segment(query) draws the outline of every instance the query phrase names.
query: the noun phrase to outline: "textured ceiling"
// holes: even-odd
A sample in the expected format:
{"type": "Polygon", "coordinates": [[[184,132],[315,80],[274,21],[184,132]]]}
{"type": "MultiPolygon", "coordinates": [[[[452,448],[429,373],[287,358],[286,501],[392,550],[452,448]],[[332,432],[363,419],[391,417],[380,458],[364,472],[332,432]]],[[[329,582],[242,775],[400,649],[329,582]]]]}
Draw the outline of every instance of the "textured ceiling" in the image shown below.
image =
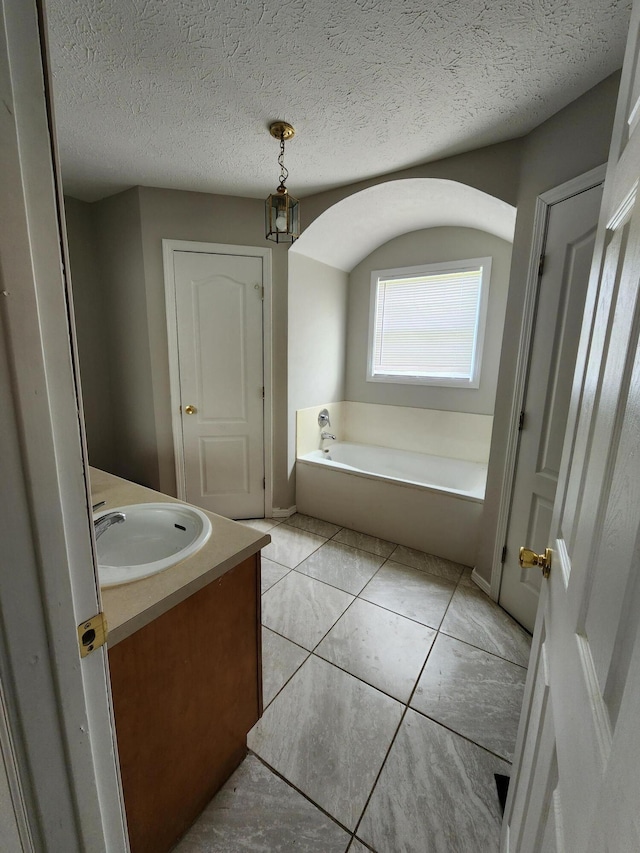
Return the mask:
{"type": "Polygon", "coordinates": [[[482,230],[512,242],[515,228],[516,208],[475,188],[449,180],[425,178],[386,181],[352,194],[328,209],[311,223],[289,250],[349,272],[377,247],[400,235],[421,229],[443,226],[467,227],[482,230]],[[380,215],[384,210],[393,210],[393,216],[380,215]]]}
{"type": "Polygon", "coordinates": [[[290,192],[301,196],[524,134],[621,66],[630,4],[627,0],[277,0],[47,0],[55,105],[65,188],[73,196],[91,201],[137,184],[260,197],[276,188],[278,143],[266,131],[271,120],[284,119],[295,125],[298,134],[286,147],[290,192]]]}

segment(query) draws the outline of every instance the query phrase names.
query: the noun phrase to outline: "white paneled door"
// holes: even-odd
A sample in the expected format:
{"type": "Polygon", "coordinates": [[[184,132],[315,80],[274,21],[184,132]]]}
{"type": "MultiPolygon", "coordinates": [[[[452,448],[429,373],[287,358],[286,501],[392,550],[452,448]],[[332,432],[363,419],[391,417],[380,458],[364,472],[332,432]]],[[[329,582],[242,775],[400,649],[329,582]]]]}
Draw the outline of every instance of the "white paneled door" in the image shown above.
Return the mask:
{"type": "Polygon", "coordinates": [[[264,517],[265,505],[263,337],[263,257],[233,253],[172,251],[175,286],[175,314],[181,419],[184,489],[184,497],[189,502],[231,518],[264,517]]]}
{"type": "Polygon", "coordinates": [[[640,535],[640,217],[637,194],[640,177],[640,66],[638,62],[639,1],[635,0],[588,292],[551,526],[552,563],[549,578],[543,582],[523,710],[502,835],[502,850],[516,853],[559,851],[570,853],[628,853],[640,850],[640,535]]]}
{"type": "Polygon", "coordinates": [[[531,344],[525,397],[499,601],[500,605],[529,630],[533,631],[542,577],[538,568],[521,568],[518,564],[519,547],[526,542],[529,547],[543,551],[548,541],[570,399],[572,382],[602,194],[602,183],[548,206],[543,268],[540,278],[534,331],[531,344]]]}

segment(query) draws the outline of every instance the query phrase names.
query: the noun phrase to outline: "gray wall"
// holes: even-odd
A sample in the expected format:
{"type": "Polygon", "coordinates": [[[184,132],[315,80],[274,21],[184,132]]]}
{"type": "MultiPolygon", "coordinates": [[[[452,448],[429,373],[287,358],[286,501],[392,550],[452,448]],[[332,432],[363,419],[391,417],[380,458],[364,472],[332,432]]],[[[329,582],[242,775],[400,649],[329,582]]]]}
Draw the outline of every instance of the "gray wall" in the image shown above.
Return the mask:
{"type": "Polygon", "coordinates": [[[352,270],[349,280],[348,328],[346,356],[346,399],[352,401],[493,415],[509,278],[511,244],[491,234],[468,228],[442,227],[411,232],[394,239],[379,247],[352,270]],[[476,389],[467,389],[371,382],[366,382],[369,325],[371,271],[481,257],[492,257],[492,271],[480,387],[476,389]]]}
{"type": "Polygon", "coordinates": [[[301,206],[302,227],[306,228],[311,222],[327,209],[339,201],[368,187],[389,181],[411,178],[439,178],[456,181],[474,187],[513,205],[517,203],[523,139],[515,139],[455,156],[430,162],[408,169],[375,177],[371,179],[351,184],[305,198],[301,206]]]}
{"type": "Polygon", "coordinates": [[[145,291],[138,189],[134,188],[96,203],[94,209],[98,249],[98,261],[106,302],[104,321],[108,335],[107,350],[110,370],[112,417],[114,433],[113,462],[109,469],[114,474],[151,487],[157,487],[158,463],[152,389],[149,379],[151,367],[145,291]]]}
{"type": "Polygon", "coordinates": [[[80,367],[86,433],[90,464],[110,471],[113,466],[113,414],[114,408],[111,396],[110,361],[110,337],[106,321],[107,299],[101,279],[98,258],[98,247],[94,219],[94,206],[71,198],[65,198],[65,207],[71,271],[71,279],[80,367]]]}
{"type": "Polygon", "coordinates": [[[288,469],[291,478],[295,462],[295,411],[323,403],[343,401],[345,392],[344,374],[347,313],[348,273],[292,252],[289,257],[289,310],[288,317],[289,363],[288,372],[289,404],[288,469]]]}
{"type": "MultiPolygon", "coordinates": [[[[517,201],[518,210],[513,248],[509,293],[506,315],[506,329],[520,329],[532,237],[534,212],[537,196],[607,161],[619,82],[619,73],[615,73],[534,130],[524,141],[521,177],[517,201]]],[[[477,572],[489,582],[491,574],[491,561],[497,526],[499,503],[504,472],[504,454],[508,432],[510,409],[514,386],[518,340],[515,334],[505,334],[500,367],[485,504],[485,509],[478,550],[477,572]]]]}

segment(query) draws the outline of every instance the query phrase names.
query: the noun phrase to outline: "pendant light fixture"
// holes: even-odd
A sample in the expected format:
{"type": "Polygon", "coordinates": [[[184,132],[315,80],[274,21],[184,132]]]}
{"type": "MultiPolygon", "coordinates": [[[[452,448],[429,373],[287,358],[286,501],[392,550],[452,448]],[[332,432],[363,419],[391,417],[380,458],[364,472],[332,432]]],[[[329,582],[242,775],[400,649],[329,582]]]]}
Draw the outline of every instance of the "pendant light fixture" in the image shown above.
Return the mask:
{"type": "Polygon", "coordinates": [[[288,177],[288,171],[284,165],[285,141],[293,138],[295,131],[292,125],[282,121],[272,123],[269,129],[272,136],[280,141],[280,153],[278,157],[278,162],[280,166],[280,184],[274,194],[269,195],[265,203],[266,229],[266,238],[278,243],[285,242],[291,243],[298,238],[300,233],[299,218],[299,201],[288,193],[285,182],[288,177]]]}

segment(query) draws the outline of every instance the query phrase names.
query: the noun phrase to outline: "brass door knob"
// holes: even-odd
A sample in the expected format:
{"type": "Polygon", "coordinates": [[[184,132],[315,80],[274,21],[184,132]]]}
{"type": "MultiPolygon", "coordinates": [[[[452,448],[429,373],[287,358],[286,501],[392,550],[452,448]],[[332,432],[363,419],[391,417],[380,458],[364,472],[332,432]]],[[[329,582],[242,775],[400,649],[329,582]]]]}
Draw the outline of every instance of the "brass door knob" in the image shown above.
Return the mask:
{"type": "Polygon", "coordinates": [[[519,553],[519,562],[521,567],[526,568],[530,568],[536,566],[540,567],[544,577],[548,578],[550,573],[552,558],[552,549],[546,548],[544,554],[538,554],[530,549],[521,546],[519,553]]]}
{"type": "Polygon", "coordinates": [[[191,405],[186,405],[184,409],[185,414],[190,415],[194,414],[197,412],[197,408],[195,406],[191,405]]]}

